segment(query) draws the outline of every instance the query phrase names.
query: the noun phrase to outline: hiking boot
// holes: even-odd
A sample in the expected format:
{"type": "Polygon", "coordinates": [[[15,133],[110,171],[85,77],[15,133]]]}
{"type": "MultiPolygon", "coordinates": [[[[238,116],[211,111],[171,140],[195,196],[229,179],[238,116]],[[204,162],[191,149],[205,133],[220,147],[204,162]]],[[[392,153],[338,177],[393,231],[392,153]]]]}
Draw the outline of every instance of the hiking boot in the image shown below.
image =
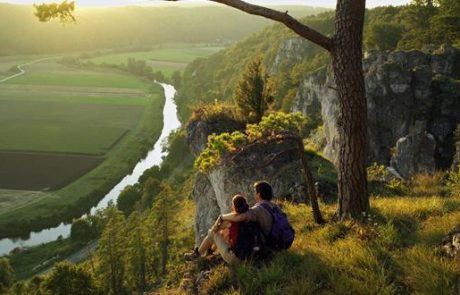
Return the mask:
{"type": "Polygon", "coordinates": [[[199,257],[198,248],[194,248],[193,252],[185,253],[184,256],[183,255],[185,261],[190,261],[195,260],[199,257]]]}

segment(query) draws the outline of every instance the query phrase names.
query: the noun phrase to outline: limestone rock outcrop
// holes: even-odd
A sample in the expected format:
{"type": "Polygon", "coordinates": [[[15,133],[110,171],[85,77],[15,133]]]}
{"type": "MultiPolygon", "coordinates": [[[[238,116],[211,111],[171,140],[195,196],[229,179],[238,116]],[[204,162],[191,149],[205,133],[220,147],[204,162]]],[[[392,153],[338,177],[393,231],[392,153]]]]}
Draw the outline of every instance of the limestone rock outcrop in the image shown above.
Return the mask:
{"type": "Polygon", "coordinates": [[[309,42],[302,38],[295,37],[291,37],[284,40],[280,45],[272,65],[269,70],[270,74],[276,74],[282,66],[291,66],[301,61],[311,55],[315,45],[309,42]]]}
{"type": "MultiPolygon", "coordinates": [[[[196,178],[192,194],[196,204],[195,233],[195,243],[199,244],[219,214],[231,212],[231,198],[238,193],[243,194],[251,205],[254,203],[254,192],[253,183],[260,180],[268,181],[273,187],[275,196],[279,198],[285,198],[295,201],[304,201],[306,194],[305,181],[301,172],[302,167],[297,148],[296,142],[292,140],[285,140],[280,142],[273,142],[257,143],[249,145],[237,153],[228,155],[223,159],[219,165],[206,174],[199,173],[196,178]]],[[[188,137],[191,150],[199,146],[203,146],[200,142],[205,136],[195,128],[190,127],[188,137]]],[[[208,132],[207,127],[200,130],[208,132]]],[[[199,126],[195,122],[193,126],[199,126]]]]}
{"type": "MultiPolygon", "coordinates": [[[[388,165],[391,158],[391,152],[401,138],[405,138],[414,127],[416,122],[421,122],[426,132],[432,135],[435,141],[434,159],[437,168],[446,168],[451,165],[454,152],[453,133],[456,126],[460,121],[460,84],[457,80],[460,76],[460,50],[452,47],[440,48],[435,54],[418,51],[370,52],[363,62],[368,109],[369,137],[369,146],[368,161],[388,165]]],[[[338,135],[337,128],[338,104],[332,72],[330,67],[325,67],[305,77],[300,85],[295,101],[292,107],[292,111],[299,111],[312,118],[320,115],[324,123],[324,127],[327,144],[323,153],[332,161],[337,164],[338,135]]],[[[399,166],[398,170],[419,171],[421,167],[414,170],[408,167],[399,166]]],[[[424,167],[431,171],[431,161],[428,161],[430,167],[424,167]]]]}
{"type": "Polygon", "coordinates": [[[424,131],[425,129],[422,122],[418,122],[408,135],[402,138],[397,141],[395,151],[390,162],[392,167],[398,171],[401,176],[406,179],[415,174],[425,173],[432,174],[435,170],[435,163],[434,154],[436,143],[434,136],[424,131]]]}

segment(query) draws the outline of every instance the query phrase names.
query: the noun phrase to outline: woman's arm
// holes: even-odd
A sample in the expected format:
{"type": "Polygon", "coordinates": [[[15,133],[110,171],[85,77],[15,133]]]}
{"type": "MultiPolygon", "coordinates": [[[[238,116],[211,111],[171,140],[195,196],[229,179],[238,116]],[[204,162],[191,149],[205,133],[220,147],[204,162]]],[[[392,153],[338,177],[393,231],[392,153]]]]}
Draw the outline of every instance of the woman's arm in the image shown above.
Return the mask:
{"type": "Polygon", "coordinates": [[[236,213],[229,213],[221,216],[222,220],[227,221],[234,222],[238,222],[247,221],[248,219],[247,214],[245,213],[240,214],[236,213]]]}

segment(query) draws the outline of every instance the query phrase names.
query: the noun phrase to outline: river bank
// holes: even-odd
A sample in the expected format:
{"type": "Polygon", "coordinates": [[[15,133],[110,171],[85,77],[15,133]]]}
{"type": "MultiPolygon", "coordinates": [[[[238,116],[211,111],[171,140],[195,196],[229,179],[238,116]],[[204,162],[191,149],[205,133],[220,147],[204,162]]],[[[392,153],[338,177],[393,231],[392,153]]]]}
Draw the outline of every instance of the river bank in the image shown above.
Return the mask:
{"type": "MultiPolygon", "coordinates": [[[[166,100],[165,101],[162,115],[157,114],[160,107],[153,108],[156,112],[156,118],[161,117],[164,122],[163,129],[159,137],[154,138],[156,142],[153,149],[148,153],[146,158],[138,162],[134,169],[130,168],[128,172],[132,172],[130,175],[126,176],[114,187],[109,188],[110,192],[96,204],[92,204],[92,211],[105,207],[109,201],[113,201],[117,199],[118,194],[125,186],[136,182],[144,170],[160,163],[164,154],[161,147],[161,143],[165,140],[171,131],[179,127],[180,123],[177,118],[177,109],[173,99],[176,90],[170,85],[162,84],[166,100]]],[[[0,254],[5,254],[17,247],[28,247],[45,243],[55,240],[60,236],[65,237],[69,235],[70,231],[70,224],[61,223],[67,219],[62,219],[55,225],[59,225],[50,229],[46,229],[39,232],[33,232],[25,239],[19,239],[15,240],[9,239],[4,239],[0,240],[0,254]]],[[[13,228],[17,230],[8,230],[5,223],[2,224],[3,217],[0,217],[0,230],[5,230],[5,232],[11,232],[18,233],[16,224],[13,228]]],[[[89,206],[84,211],[79,214],[72,213],[72,218],[76,218],[89,211],[89,206]]],[[[106,169],[110,169],[110,163],[106,165],[106,169]]],[[[40,220],[37,215],[35,220],[40,220]]],[[[144,136],[143,141],[147,140],[144,136]]]]}

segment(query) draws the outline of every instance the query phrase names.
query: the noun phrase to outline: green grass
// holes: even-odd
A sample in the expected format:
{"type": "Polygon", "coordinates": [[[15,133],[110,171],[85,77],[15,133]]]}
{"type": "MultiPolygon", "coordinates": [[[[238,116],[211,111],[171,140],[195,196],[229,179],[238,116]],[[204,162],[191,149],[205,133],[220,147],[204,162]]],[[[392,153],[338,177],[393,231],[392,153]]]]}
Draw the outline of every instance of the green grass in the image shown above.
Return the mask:
{"type": "Polygon", "coordinates": [[[23,101],[30,102],[58,102],[62,104],[66,103],[75,104],[90,104],[129,105],[139,105],[144,106],[149,103],[149,95],[142,90],[119,88],[82,87],[40,86],[42,85],[20,85],[22,86],[12,85],[0,84],[0,101],[10,101],[19,102],[23,101]]]}
{"type": "Polygon", "coordinates": [[[31,71],[14,79],[9,80],[4,83],[10,84],[45,85],[74,86],[106,87],[111,87],[132,88],[137,89],[145,87],[147,85],[136,77],[114,73],[104,72],[99,73],[95,72],[81,73],[76,71],[60,72],[55,72],[51,73],[45,72],[37,72],[33,71],[34,64],[26,68],[31,71]]]}
{"type": "Polygon", "coordinates": [[[12,209],[17,208],[23,204],[28,203],[32,201],[37,200],[45,196],[47,194],[39,191],[19,190],[12,190],[0,189],[0,205],[1,203],[0,213],[3,212],[8,211],[12,209]]]}
{"type": "Polygon", "coordinates": [[[102,63],[113,64],[120,64],[127,63],[128,58],[133,58],[139,60],[154,60],[174,62],[181,63],[188,63],[199,57],[206,57],[222,49],[222,47],[190,47],[188,48],[171,48],[155,49],[151,51],[132,52],[111,54],[101,56],[90,59],[90,61],[98,64],[102,63]]]}
{"type": "Polygon", "coordinates": [[[65,257],[71,254],[78,249],[78,245],[71,242],[70,239],[63,239],[27,249],[27,251],[20,253],[11,255],[8,257],[14,270],[15,278],[18,280],[26,279],[39,272],[45,270],[57,261],[61,260],[65,257]]]}
{"type": "Polygon", "coordinates": [[[0,74],[7,76],[8,76],[12,73],[9,72],[10,69],[14,68],[18,65],[24,64],[27,63],[43,58],[50,57],[50,55],[12,55],[10,56],[0,56],[0,74]]]}
{"type": "Polygon", "coordinates": [[[97,104],[63,103],[57,102],[0,100],[0,121],[4,123],[0,125],[0,136],[2,140],[0,144],[0,150],[55,152],[91,154],[103,154],[129,130],[133,130],[138,123],[138,119],[144,110],[144,106],[97,104]]]}
{"type": "Polygon", "coordinates": [[[0,129],[0,136],[3,140],[0,144],[0,150],[53,152],[62,153],[87,154],[101,155],[108,151],[112,145],[124,135],[127,131],[126,129],[97,126],[84,126],[76,124],[72,125],[60,126],[52,123],[35,125],[31,125],[25,122],[12,125],[3,125],[0,129]]]}
{"type": "Polygon", "coordinates": [[[197,58],[207,57],[222,49],[222,47],[180,47],[178,48],[166,48],[156,49],[149,51],[133,52],[129,52],[110,54],[100,56],[89,59],[92,63],[99,64],[120,65],[124,64],[126,65],[129,58],[133,58],[137,60],[143,60],[147,61],[147,64],[151,66],[154,72],[160,71],[167,77],[171,77],[175,71],[181,71],[185,69],[186,65],[197,58]]]}
{"type": "MultiPolygon", "coordinates": [[[[185,294],[183,290],[177,288],[186,274],[194,280],[202,271],[210,270],[209,276],[198,286],[198,294],[450,294],[456,294],[460,277],[460,266],[457,260],[443,256],[439,251],[442,239],[453,229],[460,225],[460,199],[456,196],[437,195],[430,189],[421,194],[419,180],[416,189],[403,196],[390,196],[380,195],[370,198],[372,213],[364,223],[348,221],[340,223],[332,221],[337,205],[320,203],[321,210],[327,221],[326,225],[317,225],[314,221],[310,207],[306,205],[283,202],[283,207],[296,231],[296,237],[292,246],[288,251],[277,253],[271,261],[257,264],[245,263],[232,268],[222,264],[216,265],[203,260],[190,264],[183,262],[172,265],[170,272],[159,290],[161,294],[185,294]]],[[[194,218],[186,208],[177,213],[182,216],[181,225],[193,222],[194,218]]],[[[439,187],[443,181],[435,175],[428,182],[423,175],[423,181],[439,187]]],[[[185,239],[180,235],[174,235],[174,244],[179,244],[185,239]]],[[[187,252],[187,243],[175,251],[187,252]]],[[[188,247],[194,247],[189,242],[188,247]]]]}
{"type": "MultiPolygon", "coordinates": [[[[325,226],[319,226],[314,223],[310,208],[304,205],[284,204],[285,209],[296,231],[296,238],[290,250],[276,255],[272,261],[258,265],[248,263],[232,268],[223,265],[212,267],[209,278],[205,279],[199,290],[199,294],[434,294],[454,294],[457,290],[460,268],[457,261],[439,255],[437,248],[443,236],[460,223],[460,200],[456,198],[424,197],[414,199],[406,197],[394,198],[381,197],[370,201],[375,213],[365,225],[351,222],[335,223],[330,221],[335,209],[335,205],[322,205],[321,208],[329,221],[325,226]]],[[[161,293],[167,294],[173,291],[165,286],[161,293]]],[[[183,271],[191,271],[185,265],[183,271]]],[[[195,269],[197,275],[200,269],[195,269]]]]}

